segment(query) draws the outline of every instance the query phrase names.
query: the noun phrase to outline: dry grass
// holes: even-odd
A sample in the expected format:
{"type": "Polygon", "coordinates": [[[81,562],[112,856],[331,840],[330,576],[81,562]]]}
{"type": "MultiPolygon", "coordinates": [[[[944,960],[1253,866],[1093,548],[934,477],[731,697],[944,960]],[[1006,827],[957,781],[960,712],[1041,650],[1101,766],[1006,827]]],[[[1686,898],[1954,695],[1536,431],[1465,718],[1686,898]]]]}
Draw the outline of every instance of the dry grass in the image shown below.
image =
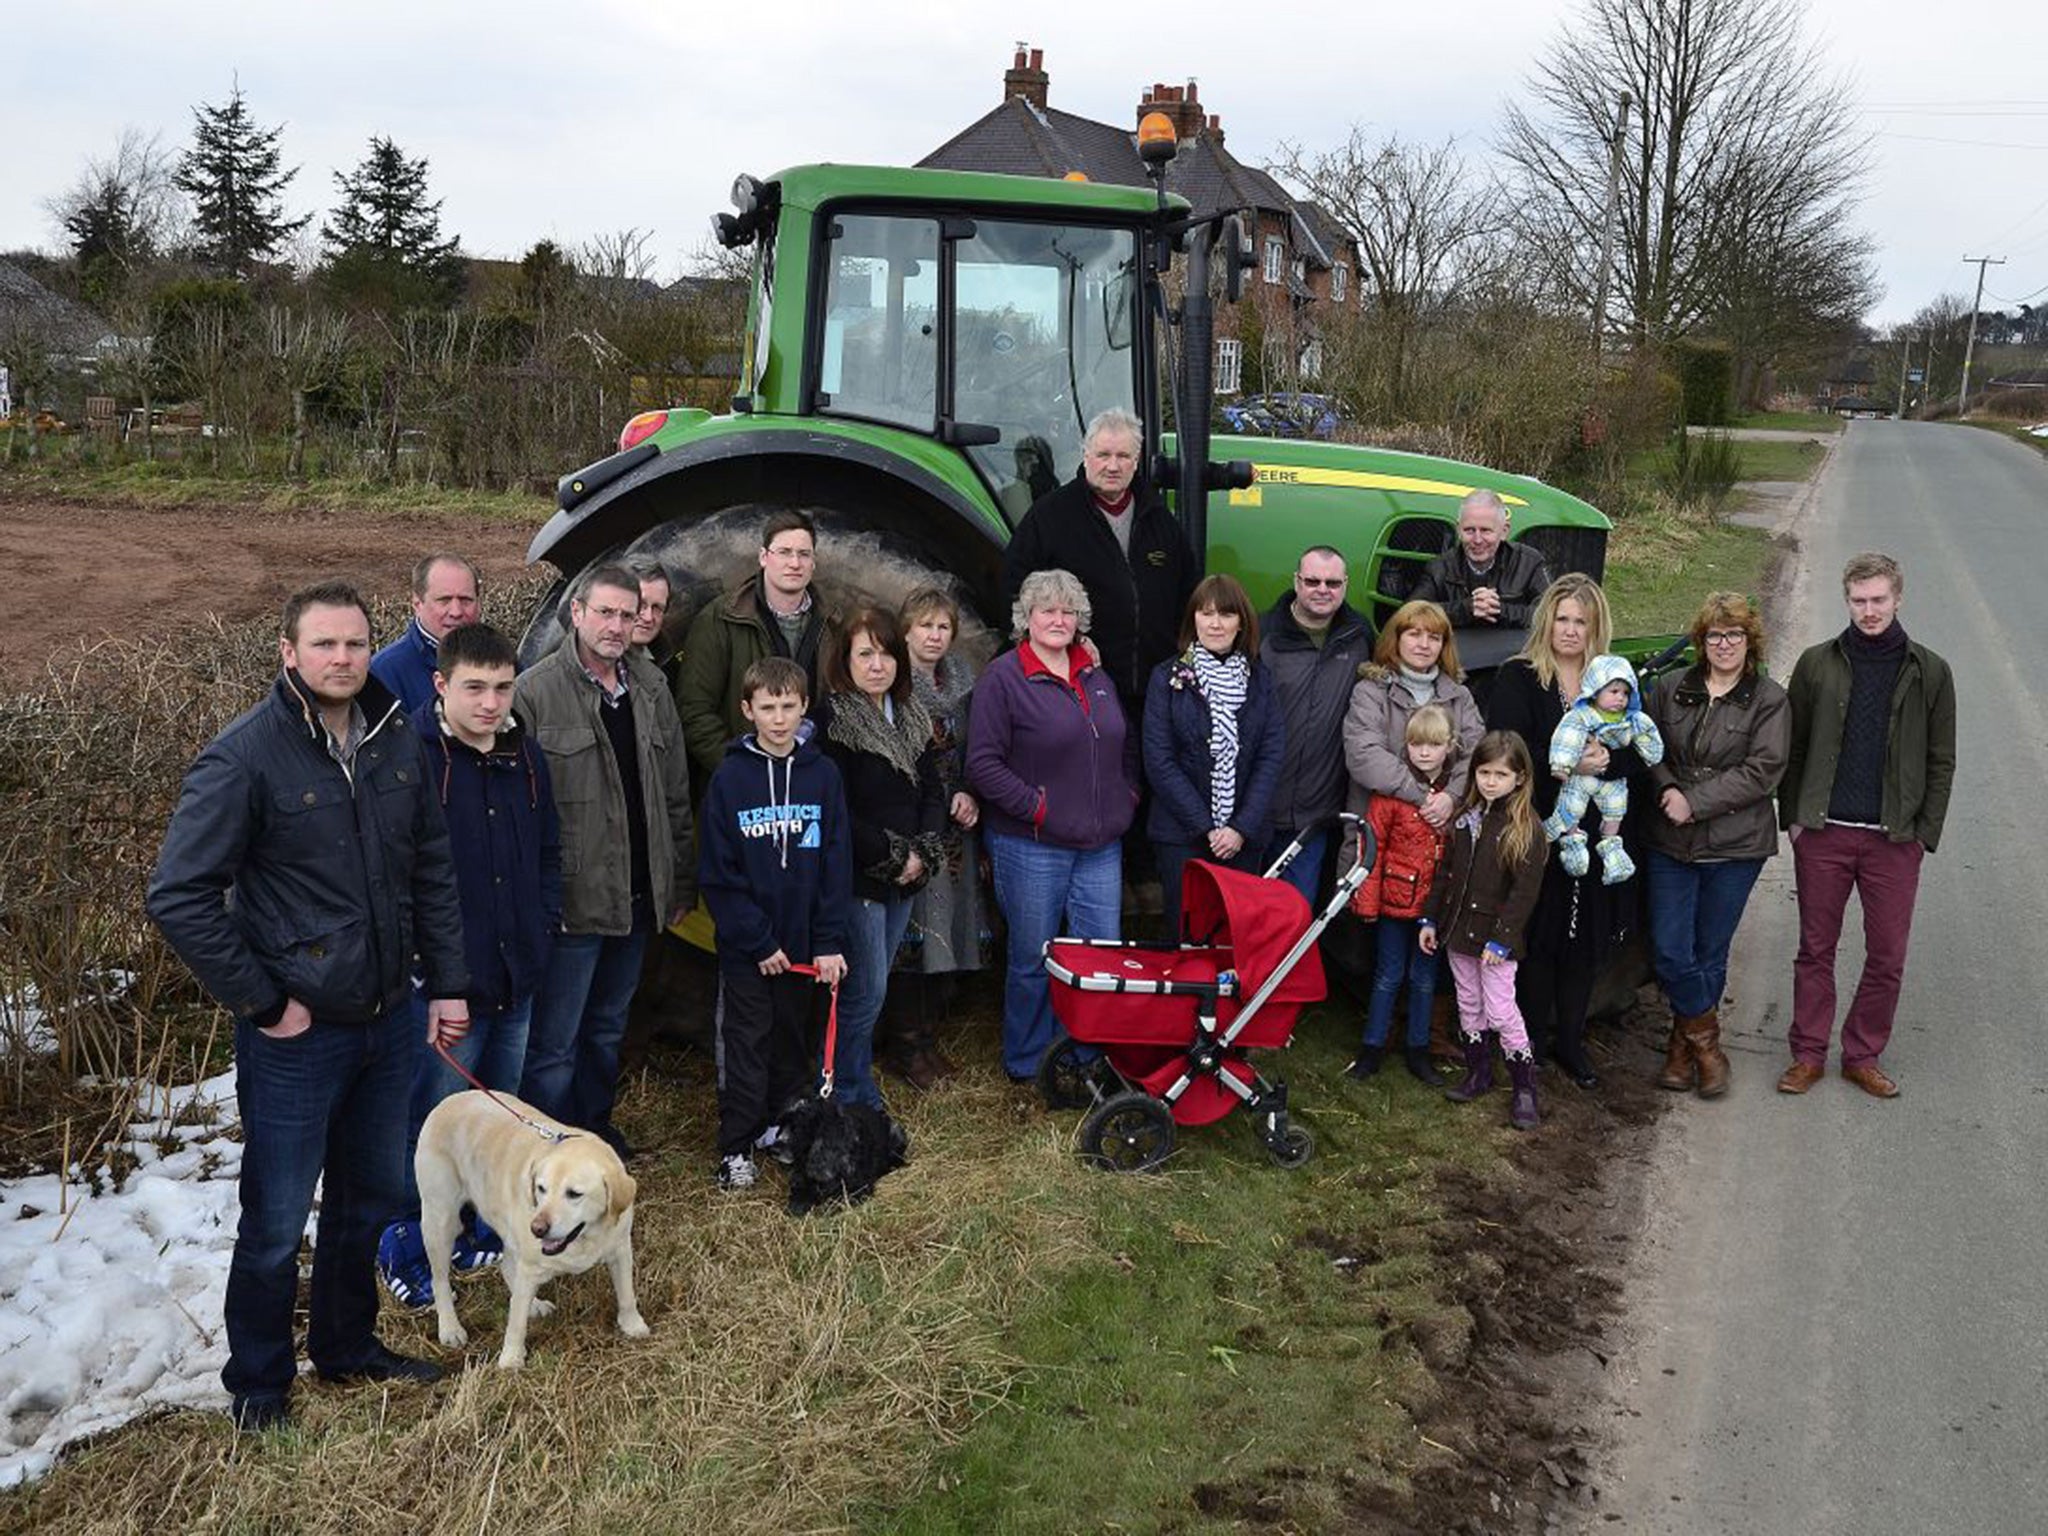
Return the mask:
{"type": "Polygon", "coordinates": [[[1762,530],[1729,524],[1709,505],[1687,506],[1660,490],[1650,494],[1642,506],[1616,517],[1609,539],[1604,587],[1613,607],[1616,630],[1623,634],[1643,636],[1679,633],[1689,625],[1705,592],[1718,589],[1760,594],[1772,546],[1762,530]]]}
{"type": "MultiPolygon", "coordinates": [[[[560,1311],[534,1326],[530,1366],[516,1374],[494,1368],[506,1293],[495,1276],[463,1286],[460,1301],[474,1340],[467,1369],[431,1390],[301,1385],[293,1430],[239,1443],[222,1415],[181,1413],[131,1427],[68,1457],[43,1484],[0,1503],[0,1532],[284,1531],[352,1536],[375,1532],[586,1531],[782,1532],[844,1529],[850,1503],[908,1491],[980,1412],[1003,1400],[1025,1366],[1004,1349],[1003,1331],[1051,1279],[1087,1252],[1080,1169],[1053,1123],[1034,1113],[1020,1124],[1017,1097],[990,1074],[971,1074],[909,1112],[917,1155],[872,1204],[829,1218],[793,1222],[781,1212],[775,1180],[750,1197],[719,1196],[707,1179],[708,1099],[642,1085],[623,1106],[629,1127],[659,1118],[691,1152],[663,1158],[640,1178],[638,1291],[654,1335],[636,1343],[615,1333],[611,1295],[601,1269],[557,1286],[560,1311]]],[[[382,1333],[394,1347],[438,1357],[431,1319],[387,1313],[382,1333]]]]}

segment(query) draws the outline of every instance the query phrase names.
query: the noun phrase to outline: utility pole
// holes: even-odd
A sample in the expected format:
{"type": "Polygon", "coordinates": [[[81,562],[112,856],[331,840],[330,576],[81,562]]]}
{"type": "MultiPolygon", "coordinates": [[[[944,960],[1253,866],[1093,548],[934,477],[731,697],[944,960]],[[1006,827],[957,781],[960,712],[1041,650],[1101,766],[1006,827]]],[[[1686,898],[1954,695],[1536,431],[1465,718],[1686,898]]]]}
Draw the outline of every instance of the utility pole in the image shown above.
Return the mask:
{"type": "Polygon", "coordinates": [[[1897,419],[1903,420],[1905,415],[1908,379],[1913,338],[1910,332],[1904,334],[1904,341],[1896,415],[1897,419]]]}
{"type": "Polygon", "coordinates": [[[1624,92],[1619,96],[1616,125],[1610,143],[1610,167],[1603,221],[1602,241],[1592,319],[1596,366],[1603,350],[1608,288],[1611,272],[1624,142],[1632,100],[1630,93],[1624,92]]]}
{"type": "Polygon", "coordinates": [[[2005,258],[1972,258],[1964,256],[1965,263],[1975,261],[1979,266],[1979,276],[1969,324],[1958,402],[1958,416],[1965,414],[1968,388],[1974,348],[1974,341],[1984,285],[1986,266],[1993,264],[2005,264],[2005,258]]]}

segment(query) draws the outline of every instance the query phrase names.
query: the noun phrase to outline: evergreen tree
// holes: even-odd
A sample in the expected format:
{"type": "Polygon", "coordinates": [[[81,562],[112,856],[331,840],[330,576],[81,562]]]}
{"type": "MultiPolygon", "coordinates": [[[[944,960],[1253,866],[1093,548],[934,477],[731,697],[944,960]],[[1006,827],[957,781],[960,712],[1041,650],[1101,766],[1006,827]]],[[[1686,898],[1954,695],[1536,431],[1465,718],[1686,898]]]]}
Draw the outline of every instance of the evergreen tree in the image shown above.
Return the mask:
{"type": "Polygon", "coordinates": [[[298,168],[282,169],[278,142],[283,126],[264,131],[251,119],[237,82],[226,105],[196,107],[193,144],[180,161],[175,184],[195,200],[195,254],[200,262],[231,276],[247,278],[257,262],[274,256],[282,244],[310,221],[311,214],[294,219],[284,216],[282,195],[298,168]]]}
{"type": "Polygon", "coordinates": [[[321,231],[329,253],[328,281],[347,295],[400,308],[451,302],[456,295],[462,274],[457,238],[442,238],[439,217],[440,202],[427,200],[427,159],[408,159],[391,140],[377,135],[370,140],[370,153],[352,174],[335,173],[343,199],[321,231]]]}

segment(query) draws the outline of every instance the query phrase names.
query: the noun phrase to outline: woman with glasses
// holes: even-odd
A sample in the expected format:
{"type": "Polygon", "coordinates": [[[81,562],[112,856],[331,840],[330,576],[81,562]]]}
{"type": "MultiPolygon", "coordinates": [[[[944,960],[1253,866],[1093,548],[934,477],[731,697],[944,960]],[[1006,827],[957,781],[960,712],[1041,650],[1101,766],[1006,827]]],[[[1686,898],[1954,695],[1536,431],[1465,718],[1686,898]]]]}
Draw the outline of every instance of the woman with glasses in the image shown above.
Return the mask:
{"type": "Polygon", "coordinates": [[[1649,771],[1658,811],[1648,818],[1646,869],[1654,966],[1674,1014],[1665,1064],[1656,1082],[1676,1092],[1696,1086],[1704,1098],[1725,1093],[1730,1069],[1721,1047],[1718,1015],[1733,937],[1763,863],[1776,852],[1778,835],[1773,796],[1787,765],[1791,728],[1787,694],[1763,672],[1764,638],[1760,616],[1745,596],[1717,591],[1706,598],[1689,632],[1700,660],[1680,677],[1654,688],[1647,707],[1666,744],[1665,758],[1649,771]]]}

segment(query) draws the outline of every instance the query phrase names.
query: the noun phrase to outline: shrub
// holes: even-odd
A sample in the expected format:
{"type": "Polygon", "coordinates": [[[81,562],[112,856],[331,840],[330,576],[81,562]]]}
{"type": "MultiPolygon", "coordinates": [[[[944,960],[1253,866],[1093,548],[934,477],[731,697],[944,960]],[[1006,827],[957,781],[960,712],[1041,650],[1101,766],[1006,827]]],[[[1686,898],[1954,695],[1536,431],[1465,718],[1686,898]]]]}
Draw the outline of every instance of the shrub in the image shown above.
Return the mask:
{"type": "Polygon", "coordinates": [[[1729,424],[1734,394],[1734,362],[1732,352],[1723,344],[1681,341],[1671,345],[1669,358],[1679,380],[1685,424],[1723,427],[1729,424]]]}

